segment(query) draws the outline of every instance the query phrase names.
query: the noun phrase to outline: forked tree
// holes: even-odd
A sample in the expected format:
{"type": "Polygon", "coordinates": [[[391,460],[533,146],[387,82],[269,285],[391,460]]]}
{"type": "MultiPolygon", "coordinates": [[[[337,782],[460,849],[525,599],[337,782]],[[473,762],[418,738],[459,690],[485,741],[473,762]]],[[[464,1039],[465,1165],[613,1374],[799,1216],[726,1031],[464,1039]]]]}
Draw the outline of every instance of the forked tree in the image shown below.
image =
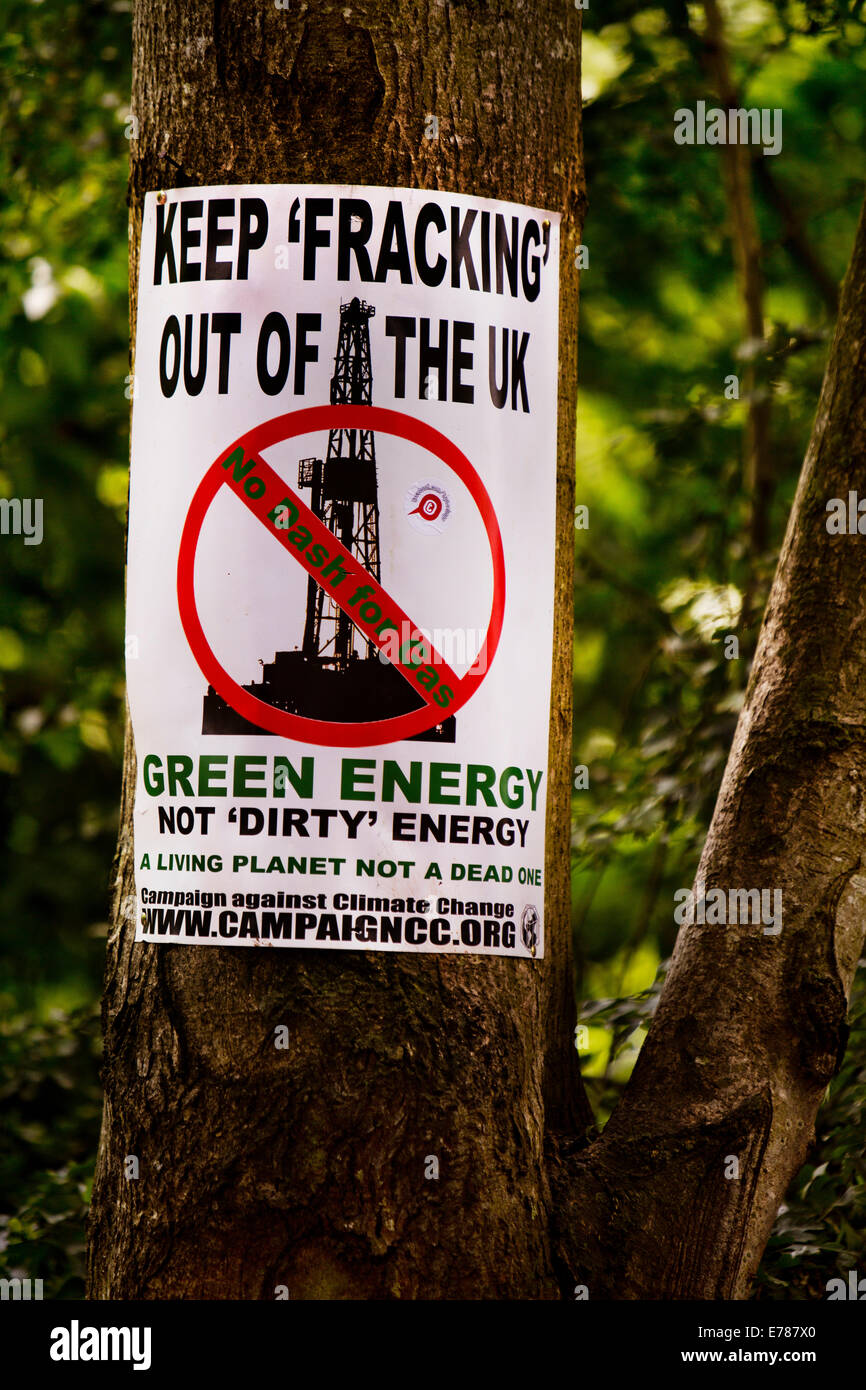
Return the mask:
{"type": "Polygon", "coordinates": [[[305,4],[139,0],[135,8],[130,248],[133,320],[144,192],[193,185],[283,182],[414,187],[495,197],[562,212],[555,631],[546,860],[547,952],[542,961],[357,952],[224,950],[133,942],[131,804],[136,758],[129,736],[104,999],[105,1108],[90,1226],[89,1289],[91,1298],[271,1299],[282,1285],[296,1298],[561,1298],[585,1284],[591,1298],[737,1298],[746,1296],[784,1191],[806,1154],[819,1103],[845,1048],[847,994],[863,941],[866,871],[861,871],[866,793],[866,549],[859,537],[828,534],[825,504],[866,477],[866,222],[861,220],[814,429],[755,657],[750,684],[698,874],[705,887],[782,889],[785,924],[777,935],[753,925],[684,925],[652,1029],[623,1098],[600,1138],[596,1137],[575,1050],[569,888],[573,507],[577,358],[577,252],[584,209],[579,89],[580,12],[566,0],[445,0],[311,0],[305,4]],[[439,1158],[439,1181],[424,1180],[428,1155],[439,1158]],[[139,1157],[139,1180],[127,1180],[125,1156],[139,1157]],[[273,1047],[278,1025],[288,1025],[290,1048],[273,1047]]]}

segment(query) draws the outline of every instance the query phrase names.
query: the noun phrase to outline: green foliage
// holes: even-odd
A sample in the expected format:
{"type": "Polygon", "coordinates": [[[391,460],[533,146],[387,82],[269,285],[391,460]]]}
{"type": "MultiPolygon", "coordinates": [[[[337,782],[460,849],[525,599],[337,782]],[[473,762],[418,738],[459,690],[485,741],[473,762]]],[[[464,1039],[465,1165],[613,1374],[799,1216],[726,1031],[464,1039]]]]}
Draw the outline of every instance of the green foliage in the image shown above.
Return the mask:
{"type": "MultiPolygon", "coordinates": [[[[0,1101],[5,1119],[0,1134],[0,1277],[42,1278],[45,1298],[71,1299],[84,1297],[84,1222],[89,1201],[101,1113],[98,1061],[100,1048],[99,1020],[96,1008],[90,1007],[67,1013],[54,1009],[44,1023],[19,1013],[0,1025],[0,1101]]],[[[6,1011],[10,1002],[5,996],[0,1001],[6,1011]]]]}
{"type": "Polygon", "coordinates": [[[130,81],[128,6],[69,0],[57,4],[8,3],[0,43],[0,106],[4,114],[0,154],[0,495],[43,499],[44,541],[33,547],[6,535],[0,548],[0,823],[4,848],[0,887],[0,941],[4,965],[0,983],[24,1003],[91,999],[98,980],[107,895],[106,889],[116,827],[123,724],[123,525],[125,516],[128,402],[123,391],[128,368],[125,103],[130,81]]]}
{"type": "MultiPolygon", "coordinates": [[[[606,1123],[622,1093],[657,1007],[669,961],[659,963],[650,987],[623,996],[590,998],[580,1010],[581,1026],[586,1029],[585,1047],[580,1046],[582,1035],[578,1031],[578,1042],[581,1055],[583,1079],[599,1128],[606,1123]]],[[[640,978],[650,961],[631,958],[626,963],[616,960],[593,970],[593,985],[600,990],[614,978],[610,966],[619,967],[617,982],[620,988],[629,987],[635,970],[640,978]]],[[[643,954],[652,956],[652,949],[645,946],[643,954]]]]}
{"type": "Polygon", "coordinates": [[[862,131],[866,126],[866,29],[842,6],[735,4],[725,6],[734,75],[744,101],[784,109],[783,155],[754,158],[754,200],[764,251],[767,333],[762,343],[744,342],[744,312],[735,273],[719,147],[678,146],[673,143],[673,110],[713,96],[703,62],[699,12],[672,1],[648,10],[624,1],[585,15],[585,140],[591,209],[584,236],[591,258],[581,282],[581,373],[577,452],[577,501],[590,506],[590,529],[576,531],[575,634],[575,764],[589,767],[590,788],[574,795],[575,922],[587,964],[610,958],[633,938],[636,911],[665,956],[673,944],[672,891],[692,880],[745,689],[756,632],[814,414],[833,317],[823,292],[844,274],[866,180],[862,131]],[[726,399],[725,380],[736,374],[742,386],[747,362],[757,370],[756,393],[770,398],[774,485],[767,551],[758,553],[748,540],[749,500],[744,482],[744,438],[749,399],[726,399]],[[825,275],[821,281],[807,265],[770,189],[782,193],[825,275]],[[740,643],[736,659],[726,659],[729,634],[740,643]]]}
{"type": "Polygon", "coordinates": [[[745,342],[744,311],[735,273],[719,147],[674,145],[673,112],[714,95],[703,61],[701,10],[671,0],[650,9],[623,0],[585,14],[585,146],[591,207],[584,237],[591,259],[581,278],[581,351],[576,500],[590,507],[590,529],[576,531],[575,764],[589,767],[590,789],[574,793],[574,920],[584,970],[626,948],[636,930],[656,940],[662,957],[672,950],[672,890],[691,884],[744,693],[757,629],[814,415],[832,320],[821,279],[805,264],[790,222],[780,211],[779,193],[831,287],[844,274],[866,181],[866,28],[849,5],[731,4],[724,6],[734,74],[744,103],[783,108],[783,154],[753,160],[755,211],[764,248],[767,332],[763,343],[745,342]],[[748,362],[756,368],[756,389],[771,401],[771,451],[775,474],[766,553],[750,546],[743,457],[748,398],[725,399],[726,378],[743,375],[748,362]],[[740,656],[726,660],[725,635],[737,635],[740,656]]]}
{"type": "Polygon", "coordinates": [[[0,1236],[2,1273],[44,1278],[46,1297],[83,1297],[83,1228],[99,1125],[96,1014],[106,927],[109,872],[115,843],[123,726],[123,530],[125,514],[128,412],[126,105],[130,83],[129,6],[100,0],[58,0],[40,4],[14,0],[4,6],[0,55],[0,495],[43,499],[43,544],[26,547],[20,537],[0,537],[0,1069],[4,1118],[0,1143],[0,1236]]]}
{"type": "MultiPolygon", "coordinates": [[[[584,13],[585,148],[591,209],[583,237],[590,263],[582,275],[576,502],[589,506],[590,528],[575,532],[574,763],[589,769],[589,787],[573,794],[573,913],[584,1026],[583,1073],[599,1124],[605,1124],[631,1071],[659,995],[657,967],[673,950],[673,890],[692,884],[746,685],[758,627],[814,415],[833,318],[827,292],[844,275],[866,182],[866,33],[862,4],[723,4],[733,72],[744,104],[783,108],[783,154],[753,160],[753,188],[766,284],[764,341],[745,342],[744,310],[736,279],[720,148],[674,145],[673,111],[702,99],[717,105],[703,58],[701,9],[669,0],[648,9],[626,0],[584,13]],[[743,388],[748,364],[755,366],[755,390],[770,400],[774,487],[765,552],[748,541],[749,500],[743,477],[748,396],[743,388]],[[725,398],[726,378],[739,377],[739,399],[725,398]],[[727,660],[725,638],[738,639],[739,655],[727,660]],[[802,241],[810,247],[821,273],[802,256],[802,241]]],[[[861,984],[852,1007],[853,1029],[846,1064],[819,1116],[817,1152],[786,1198],[763,1268],[760,1296],[821,1296],[839,1261],[866,1264],[855,1231],[863,1228],[863,1080],[866,1070],[861,984]]]]}

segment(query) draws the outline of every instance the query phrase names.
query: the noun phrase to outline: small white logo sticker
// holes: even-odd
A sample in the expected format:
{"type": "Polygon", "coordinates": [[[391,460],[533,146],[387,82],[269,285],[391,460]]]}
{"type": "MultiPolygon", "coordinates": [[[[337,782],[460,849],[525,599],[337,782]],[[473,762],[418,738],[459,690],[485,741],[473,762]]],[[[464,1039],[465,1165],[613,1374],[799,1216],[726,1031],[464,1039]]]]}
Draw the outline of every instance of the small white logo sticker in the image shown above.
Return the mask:
{"type": "Polygon", "coordinates": [[[445,490],[436,483],[424,482],[409,489],[406,495],[406,517],[415,530],[428,534],[432,532],[441,533],[451,514],[452,509],[449,497],[445,490]]]}

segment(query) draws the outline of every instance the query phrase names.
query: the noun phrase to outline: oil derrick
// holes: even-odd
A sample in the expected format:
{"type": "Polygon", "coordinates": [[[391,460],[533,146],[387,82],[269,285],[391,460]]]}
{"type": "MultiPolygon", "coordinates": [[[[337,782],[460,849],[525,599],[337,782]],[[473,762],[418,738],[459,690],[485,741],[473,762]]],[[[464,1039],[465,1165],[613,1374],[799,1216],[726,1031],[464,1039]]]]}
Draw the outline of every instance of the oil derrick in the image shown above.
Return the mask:
{"type": "MultiPolygon", "coordinates": [[[[341,429],[330,430],[326,459],[301,459],[299,466],[299,487],[311,489],[311,510],[357,559],[366,571],[380,582],[379,517],[374,434],[372,430],[341,429]]],[[[369,332],[369,321],[376,309],[356,297],[340,307],[340,329],[333,376],[330,385],[330,404],[372,404],[372,378],[369,332]]],[[[302,652],[343,672],[356,652],[356,639],[371,660],[377,653],[374,644],[361,637],[348,615],[309,576],[302,652]]]]}
{"type": "MultiPolygon", "coordinates": [[[[361,723],[389,719],[422,708],[423,700],[391,662],[381,660],[378,647],[356,628],[348,614],[308,574],[303,638],[299,649],[276,651],[272,662],[262,662],[261,680],[244,684],[243,689],[265,703],[283,711],[323,721],[361,723]]],[[[299,460],[298,487],[310,491],[310,510],[336,536],[364,570],[381,583],[378,492],[374,432],[370,429],[330,429],[325,459],[312,457],[299,460]]],[[[340,327],[330,392],[331,405],[372,405],[372,378],[369,324],[375,308],[356,297],[340,307],[340,327]]],[[[264,734],[268,732],[244,718],[210,685],[203,699],[202,734],[264,734]]],[[[408,737],[420,741],[455,742],[456,720],[451,714],[429,729],[408,737]]]]}

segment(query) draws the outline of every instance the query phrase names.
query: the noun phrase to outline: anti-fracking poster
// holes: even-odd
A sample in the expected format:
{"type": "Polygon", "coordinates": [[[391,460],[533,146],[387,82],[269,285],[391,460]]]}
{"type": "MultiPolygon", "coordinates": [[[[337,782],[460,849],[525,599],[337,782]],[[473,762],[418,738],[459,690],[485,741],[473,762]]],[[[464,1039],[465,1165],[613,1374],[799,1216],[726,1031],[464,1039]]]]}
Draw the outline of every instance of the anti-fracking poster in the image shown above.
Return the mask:
{"type": "Polygon", "coordinates": [[[141,244],[134,373],[127,587],[127,685],[137,760],[134,819],[136,940],[187,944],[474,953],[539,958],[544,952],[544,849],[553,627],[559,268],[559,215],[526,206],[456,194],[364,187],[267,185],[192,188],[146,194],[141,244]]]}

